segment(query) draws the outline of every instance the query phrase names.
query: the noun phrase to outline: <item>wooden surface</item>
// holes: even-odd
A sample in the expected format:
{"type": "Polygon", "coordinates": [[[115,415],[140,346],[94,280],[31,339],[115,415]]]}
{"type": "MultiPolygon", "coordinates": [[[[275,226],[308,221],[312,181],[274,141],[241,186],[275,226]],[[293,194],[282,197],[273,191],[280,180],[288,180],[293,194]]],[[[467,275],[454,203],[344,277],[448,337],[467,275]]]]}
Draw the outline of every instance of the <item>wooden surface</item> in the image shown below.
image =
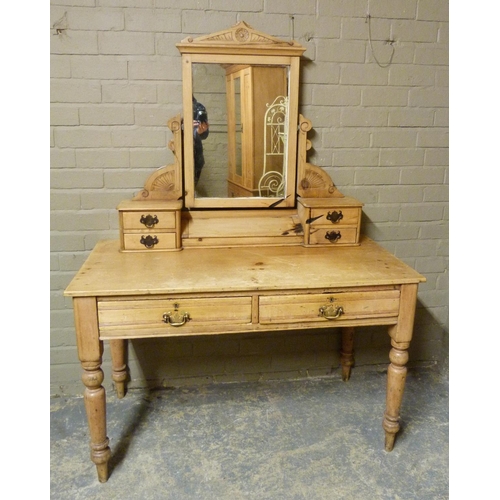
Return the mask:
{"type": "Polygon", "coordinates": [[[111,240],[100,241],[65,291],[65,295],[74,297],[83,296],[101,296],[174,293],[237,291],[312,289],[417,283],[425,281],[424,277],[365,236],[359,247],[337,248],[305,248],[297,246],[286,247],[209,248],[187,248],[179,252],[164,254],[139,253],[135,254],[119,253],[119,241],[111,240]]]}
{"type": "Polygon", "coordinates": [[[343,379],[348,380],[354,360],[353,343],[354,326],[386,324],[391,338],[390,364],[388,368],[386,406],[382,425],[385,432],[385,450],[391,451],[400,426],[399,419],[407,368],[408,350],[412,336],[418,286],[425,278],[368,238],[363,238],[359,247],[333,247],[307,248],[299,246],[261,246],[214,248],[187,248],[177,253],[119,253],[119,240],[100,241],[66,290],[65,295],[73,297],[78,352],[83,371],[84,397],[89,427],[91,459],[96,466],[99,481],[104,482],[108,479],[108,464],[111,454],[106,429],[106,400],[101,366],[104,339],[111,343],[112,377],[119,397],[125,396],[127,375],[125,349],[127,338],[181,335],[210,335],[257,330],[324,327],[340,327],[342,332],[341,366],[343,379]]]}

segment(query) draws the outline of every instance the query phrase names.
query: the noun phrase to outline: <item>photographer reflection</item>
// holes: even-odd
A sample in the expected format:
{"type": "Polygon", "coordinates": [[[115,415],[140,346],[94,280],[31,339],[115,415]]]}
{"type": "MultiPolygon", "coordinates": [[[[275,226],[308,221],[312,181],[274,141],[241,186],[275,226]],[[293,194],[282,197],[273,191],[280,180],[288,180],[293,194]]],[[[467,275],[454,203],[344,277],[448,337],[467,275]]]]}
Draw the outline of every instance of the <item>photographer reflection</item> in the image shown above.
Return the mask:
{"type": "Polygon", "coordinates": [[[205,106],[197,101],[193,95],[192,99],[193,107],[193,132],[194,154],[194,163],[195,185],[196,186],[198,182],[205,162],[203,152],[203,146],[202,141],[208,137],[209,133],[209,125],[207,112],[205,106]]]}

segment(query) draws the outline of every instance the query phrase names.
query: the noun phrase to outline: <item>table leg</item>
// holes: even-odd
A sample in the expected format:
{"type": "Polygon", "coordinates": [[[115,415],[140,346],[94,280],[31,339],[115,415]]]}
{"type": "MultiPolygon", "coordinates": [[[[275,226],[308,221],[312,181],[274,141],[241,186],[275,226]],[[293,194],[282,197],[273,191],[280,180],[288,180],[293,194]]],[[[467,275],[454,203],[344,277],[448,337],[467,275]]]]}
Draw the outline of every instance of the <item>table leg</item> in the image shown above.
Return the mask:
{"type": "Polygon", "coordinates": [[[390,452],[393,448],[396,435],[400,428],[399,420],[400,416],[400,412],[406,377],[407,369],[405,365],[408,360],[408,354],[407,349],[410,343],[399,343],[392,340],[392,348],[389,355],[391,363],[388,368],[387,383],[386,408],[383,423],[383,427],[385,431],[385,450],[390,452]]]}
{"type": "Polygon", "coordinates": [[[108,464],[111,454],[109,446],[109,440],[106,435],[106,401],[105,390],[102,386],[102,382],[104,377],[99,362],[94,365],[88,362],[82,363],[84,370],[82,378],[83,382],[86,387],[84,394],[84,399],[91,441],[90,445],[91,451],[91,460],[95,463],[97,470],[98,478],[100,482],[106,482],[108,478],[108,464]]]}
{"type": "Polygon", "coordinates": [[[103,345],[99,338],[96,298],[92,297],[73,298],[78,354],[83,370],[82,380],[85,386],[84,399],[90,435],[91,459],[96,466],[99,482],[106,482],[108,478],[108,464],[111,454],[109,443],[106,433],[106,399],[105,390],[102,384],[104,376],[101,368],[103,345]]]}
{"type": "Polygon", "coordinates": [[[343,327],[341,334],[341,341],[342,345],[340,353],[340,358],[342,373],[342,379],[345,381],[349,380],[351,372],[351,368],[354,364],[354,352],[353,348],[354,344],[354,333],[355,329],[352,327],[343,327]]]}
{"type": "Polygon", "coordinates": [[[112,378],[118,398],[123,398],[126,392],[127,368],[125,357],[126,340],[120,339],[109,340],[112,363],[112,378]]]}
{"type": "Polygon", "coordinates": [[[389,354],[390,364],[388,368],[387,383],[386,408],[383,421],[383,427],[385,431],[385,450],[390,452],[393,448],[396,435],[400,428],[399,420],[400,416],[400,412],[407,372],[406,364],[409,358],[408,350],[413,333],[413,327],[416,307],[418,284],[407,284],[400,287],[400,306],[397,324],[390,327],[389,332],[392,347],[389,354]]]}

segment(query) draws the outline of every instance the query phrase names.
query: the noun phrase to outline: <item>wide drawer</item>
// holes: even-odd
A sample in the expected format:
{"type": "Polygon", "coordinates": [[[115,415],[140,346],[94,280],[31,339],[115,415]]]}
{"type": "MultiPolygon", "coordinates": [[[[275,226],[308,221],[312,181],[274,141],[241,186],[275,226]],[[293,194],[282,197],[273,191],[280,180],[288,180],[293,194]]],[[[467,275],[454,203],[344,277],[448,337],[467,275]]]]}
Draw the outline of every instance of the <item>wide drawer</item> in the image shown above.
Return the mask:
{"type": "Polygon", "coordinates": [[[159,250],[176,249],[176,233],[150,233],[144,232],[142,233],[127,233],[123,234],[124,250],[159,250]]]}
{"type": "Polygon", "coordinates": [[[325,294],[308,294],[273,296],[260,296],[259,301],[259,320],[261,324],[312,322],[342,322],[350,320],[397,317],[399,310],[399,290],[379,290],[378,291],[344,292],[325,294]]]}
{"type": "Polygon", "coordinates": [[[105,299],[99,301],[98,306],[99,329],[102,337],[122,336],[163,335],[173,335],[189,333],[215,333],[217,329],[229,325],[243,325],[252,322],[251,307],[252,303],[251,296],[245,297],[213,297],[204,298],[115,300],[105,299]]]}

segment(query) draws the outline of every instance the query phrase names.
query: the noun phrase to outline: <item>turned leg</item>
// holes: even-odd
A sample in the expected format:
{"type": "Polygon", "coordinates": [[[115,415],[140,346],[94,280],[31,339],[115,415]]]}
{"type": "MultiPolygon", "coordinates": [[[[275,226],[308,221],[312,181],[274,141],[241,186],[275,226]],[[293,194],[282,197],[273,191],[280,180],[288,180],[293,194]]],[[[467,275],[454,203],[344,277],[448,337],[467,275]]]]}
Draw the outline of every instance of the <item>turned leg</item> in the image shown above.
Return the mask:
{"type": "Polygon", "coordinates": [[[91,459],[96,466],[99,482],[106,482],[108,478],[108,464],[111,454],[109,446],[109,440],[106,435],[106,401],[105,390],[102,386],[102,382],[104,377],[101,369],[100,360],[96,363],[86,362],[82,362],[83,371],[82,380],[86,388],[84,392],[84,399],[90,435],[91,459]]]}
{"type": "Polygon", "coordinates": [[[396,435],[400,428],[399,418],[407,371],[406,364],[409,358],[408,350],[413,333],[413,328],[416,306],[418,284],[408,284],[400,286],[400,306],[397,324],[393,325],[389,327],[389,332],[392,348],[389,354],[390,364],[388,369],[387,382],[386,409],[383,421],[383,427],[385,431],[385,450],[390,452],[393,448],[396,435]]]}
{"type": "Polygon", "coordinates": [[[342,379],[345,381],[349,380],[351,372],[351,368],[354,364],[354,352],[353,348],[354,342],[354,333],[355,329],[352,327],[343,327],[341,335],[341,341],[342,345],[340,353],[340,358],[342,373],[342,379]]]}
{"type": "Polygon", "coordinates": [[[102,342],[99,338],[96,297],[82,297],[73,299],[78,354],[83,370],[82,380],[85,386],[84,397],[90,436],[91,459],[96,466],[99,482],[106,482],[108,478],[108,464],[111,454],[109,443],[106,433],[106,399],[105,390],[102,384],[104,376],[101,368],[103,348],[102,342]]]}
{"type": "Polygon", "coordinates": [[[409,346],[409,342],[398,342],[391,340],[392,347],[389,356],[391,362],[388,369],[387,382],[386,410],[384,415],[383,426],[385,433],[385,451],[392,451],[396,435],[400,428],[399,420],[400,416],[400,411],[404,389],[407,371],[406,364],[409,358],[407,350],[409,346]]]}
{"type": "Polygon", "coordinates": [[[109,340],[112,363],[112,378],[118,398],[123,398],[126,392],[127,368],[125,357],[125,352],[126,340],[121,339],[109,340]]]}

